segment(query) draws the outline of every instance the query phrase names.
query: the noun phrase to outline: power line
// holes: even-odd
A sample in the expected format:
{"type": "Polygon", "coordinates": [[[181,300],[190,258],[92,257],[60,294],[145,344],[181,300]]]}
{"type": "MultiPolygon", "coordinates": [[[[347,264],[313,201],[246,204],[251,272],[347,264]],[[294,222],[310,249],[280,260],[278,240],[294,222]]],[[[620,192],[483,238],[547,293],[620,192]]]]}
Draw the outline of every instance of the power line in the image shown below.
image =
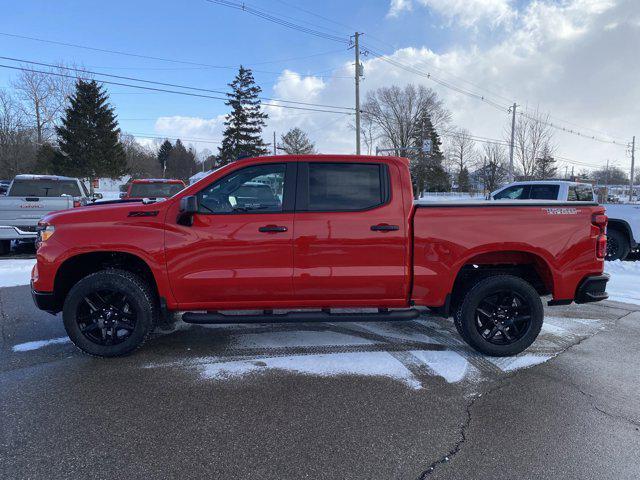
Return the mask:
{"type": "MultiPolygon", "coordinates": [[[[183,65],[188,65],[203,68],[237,70],[237,66],[221,65],[217,65],[193,61],[147,55],[117,50],[108,49],[78,44],[65,42],[9,33],[5,32],[0,32],[0,36],[15,38],[49,44],[81,49],[98,52],[131,57],[135,58],[165,62],[183,65]]],[[[281,75],[283,72],[264,70],[252,69],[253,72],[264,74],[281,75]]],[[[331,53],[330,51],[325,53],[309,55],[311,57],[331,53]]],[[[139,69],[154,69],[154,67],[136,67],[139,69]]],[[[317,76],[313,74],[298,74],[301,76],[317,76]]],[[[297,57],[298,60],[306,57],[297,57]]],[[[266,62],[260,62],[255,64],[268,63],[266,62]]],[[[274,64],[279,61],[273,61],[274,64]]],[[[352,77],[343,77],[347,79],[352,77]]]]}
{"type": "MultiPolygon", "coordinates": [[[[227,95],[226,91],[215,90],[170,83],[154,81],[132,77],[95,72],[83,69],[32,61],[10,57],[0,56],[1,59],[41,66],[61,69],[88,74],[101,76],[144,83],[199,91],[227,95]]],[[[353,108],[304,102],[271,98],[269,97],[257,97],[262,100],[275,101],[300,105],[347,110],[354,110],[353,108]]]]}
{"type": "Polygon", "coordinates": [[[251,7],[244,3],[238,3],[225,0],[206,0],[207,2],[243,11],[252,15],[293,30],[312,35],[321,38],[348,45],[350,43],[348,39],[344,37],[326,33],[318,30],[303,26],[268,13],[268,12],[251,7]]]}
{"type": "MultiPolygon", "coordinates": [[[[97,80],[102,83],[112,85],[123,86],[145,90],[175,94],[193,97],[204,98],[219,100],[228,101],[228,98],[188,92],[136,85],[118,82],[103,80],[97,80]]],[[[283,105],[271,103],[262,103],[263,106],[309,111],[315,112],[330,113],[347,115],[351,115],[354,113],[332,110],[311,108],[291,105],[283,105]]],[[[24,71],[73,79],[93,80],[92,79],[58,73],[13,66],[0,64],[0,68],[4,68],[21,71],[24,71]]]]}

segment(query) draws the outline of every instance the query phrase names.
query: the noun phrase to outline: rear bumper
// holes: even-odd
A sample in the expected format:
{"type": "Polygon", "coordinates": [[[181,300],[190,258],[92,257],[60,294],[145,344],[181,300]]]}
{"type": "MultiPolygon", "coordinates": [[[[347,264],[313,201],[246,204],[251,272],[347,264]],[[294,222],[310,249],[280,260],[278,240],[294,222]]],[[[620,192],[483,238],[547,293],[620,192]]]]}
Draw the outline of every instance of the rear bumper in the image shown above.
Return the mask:
{"type": "Polygon", "coordinates": [[[53,292],[41,292],[37,291],[32,288],[32,297],[35,304],[39,309],[55,315],[57,313],[61,310],[59,303],[53,292]]]}
{"type": "Polygon", "coordinates": [[[601,301],[608,298],[608,294],[606,291],[606,285],[610,277],[608,274],[604,273],[600,275],[586,277],[579,286],[576,292],[575,302],[579,304],[601,301]]]}

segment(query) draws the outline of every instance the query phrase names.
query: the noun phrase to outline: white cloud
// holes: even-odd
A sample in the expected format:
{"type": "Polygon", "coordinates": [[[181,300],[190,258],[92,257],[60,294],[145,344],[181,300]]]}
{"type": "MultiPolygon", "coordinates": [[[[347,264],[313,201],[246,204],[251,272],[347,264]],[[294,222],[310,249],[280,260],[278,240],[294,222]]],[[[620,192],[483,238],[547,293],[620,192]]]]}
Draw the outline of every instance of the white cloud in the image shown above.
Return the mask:
{"type": "MultiPolygon", "coordinates": [[[[493,25],[498,25],[504,23],[513,19],[516,14],[515,10],[511,7],[511,0],[416,0],[422,5],[437,13],[450,21],[456,21],[465,27],[469,27],[481,22],[485,21],[493,25]]],[[[401,12],[411,10],[413,6],[412,0],[391,0],[388,17],[398,17],[401,12]]]]}
{"type": "MultiPolygon", "coordinates": [[[[536,108],[589,129],[607,132],[624,139],[640,131],[640,84],[637,80],[640,68],[637,62],[636,45],[640,44],[638,0],[567,0],[562,3],[534,0],[518,12],[512,26],[507,37],[484,46],[455,47],[439,53],[420,46],[397,50],[391,56],[396,60],[428,72],[446,81],[491,97],[506,105],[517,99],[521,108],[536,108]]],[[[503,138],[509,115],[477,100],[437,85],[430,79],[398,69],[379,59],[368,57],[365,61],[365,77],[362,83],[362,98],[369,90],[388,85],[423,84],[437,91],[453,114],[453,122],[480,136],[503,138]]],[[[296,125],[306,131],[322,153],[354,153],[353,117],[270,107],[268,125],[263,137],[270,143],[273,130],[280,134],[296,125]]],[[[354,97],[353,81],[341,77],[352,75],[353,65],[347,58],[331,79],[304,76],[292,71],[284,71],[273,87],[276,96],[298,101],[352,106],[354,97]]],[[[623,148],[590,141],[557,131],[555,139],[559,155],[600,166],[607,159],[626,168],[630,162],[623,148]]],[[[156,130],[168,135],[220,139],[222,118],[208,120],[188,117],[166,117],[157,121],[156,130]]],[[[451,5],[463,5],[454,0],[451,5]]]]}

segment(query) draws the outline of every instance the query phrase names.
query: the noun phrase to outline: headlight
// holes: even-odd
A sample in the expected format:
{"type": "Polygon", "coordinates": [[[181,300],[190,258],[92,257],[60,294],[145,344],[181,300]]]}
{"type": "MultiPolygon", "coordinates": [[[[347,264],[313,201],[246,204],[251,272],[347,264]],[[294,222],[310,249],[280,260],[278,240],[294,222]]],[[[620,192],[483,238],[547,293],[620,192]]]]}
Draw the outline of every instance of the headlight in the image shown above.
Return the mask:
{"type": "Polygon", "coordinates": [[[53,235],[55,231],[55,227],[52,225],[44,223],[39,223],[38,226],[38,242],[42,242],[46,241],[53,235]]]}

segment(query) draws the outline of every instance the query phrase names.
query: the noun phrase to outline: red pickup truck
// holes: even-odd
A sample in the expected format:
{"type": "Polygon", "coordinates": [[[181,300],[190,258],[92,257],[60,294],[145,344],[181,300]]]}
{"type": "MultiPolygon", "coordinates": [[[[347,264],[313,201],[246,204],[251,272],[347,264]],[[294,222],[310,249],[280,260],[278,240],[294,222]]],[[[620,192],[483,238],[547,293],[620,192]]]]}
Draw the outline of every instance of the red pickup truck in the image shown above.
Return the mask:
{"type": "Polygon", "coordinates": [[[32,295],[38,307],[54,314],[62,311],[65,328],[73,342],[85,352],[102,356],[125,355],[141,345],[156,324],[172,317],[171,312],[183,311],[182,321],[199,324],[209,323],[409,320],[418,317],[423,306],[444,317],[451,315],[462,338],[478,351],[495,356],[515,355],[527,348],[536,338],[544,321],[541,296],[552,295],[549,304],[582,303],[607,299],[603,260],[606,248],[604,208],[589,202],[534,201],[414,204],[408,160],[392,156],[276,156],[238,160],[165,200],[151,204],[131,202],[88,206],[45,216],[40,226],[36,265],[32,273],[32,295]],[[226,310],[252,310],[260,313],[231,314],[226,310]],[[335,312],[347,308],[357,311],[335,312]]]}

